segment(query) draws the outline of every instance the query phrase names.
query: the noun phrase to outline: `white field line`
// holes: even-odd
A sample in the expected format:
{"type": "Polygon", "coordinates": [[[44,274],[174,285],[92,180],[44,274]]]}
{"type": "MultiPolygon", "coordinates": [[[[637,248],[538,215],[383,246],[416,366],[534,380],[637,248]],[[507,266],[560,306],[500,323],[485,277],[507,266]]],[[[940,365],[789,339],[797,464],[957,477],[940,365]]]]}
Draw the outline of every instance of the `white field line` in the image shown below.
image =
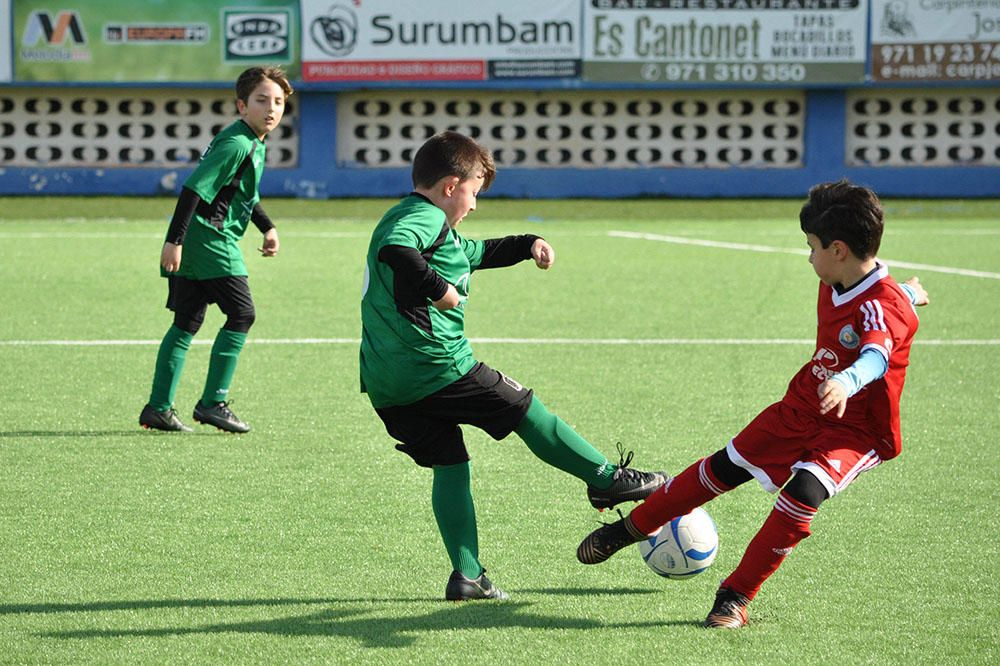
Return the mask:
{"type": "MultiPolygon", "coordinates": [[[[164,232],[61,232],[0,232],[0,238],[23,239],[163,239],[164,232]]],[[[369,238],[372,233],[363,231],[353,232],[321,232],[299,231],[282,231],[281,238],[329,238],[333,239],[354,238],[369,238]]]]}
{"type": "MultiPolygon", "coordinates": [[[[469,339],[471,343],[479,344],[546,345],[577,346],[583,345],[606,346],[749,346],[786,345],[811,345],[816,342],[811,339],[788,339],[778,338],[770,339],[722,338],[718,339],[684,338],[505,338],[482,337],[469,339]]],[[[79,347],[157,346],[162,341],[154,339],[110,339],[106,340],[0,340],[0,347],[36,347],[40,346],[79,347]]],[[[360,345],[360,338],[289,338],[259,339],[249,338],[246,343],[256,345],[360,345]]],[[[917,338],[917,346],[1000,346],[1000,339],[934,339],[926,340],[917,338]]],[[[191,341],[195,345],[211,345],[214,341],[209,337],[191,341]]]]}
{"type": "MultiPolygon", "coordinates": [[[[164,231],[137,232],[133,231],[108,232],[94,231],[0,231],[0,239],[162,239],[164,231]]],[[[281,238],[370,238],[370,231],[312,231],[281,226],[281,238]]],[[[503,227],[490,227],[496,220],[475,221],[472,226],[463,229],[463,233],[470,237],[483,238],[510,233],[510,225],[525,224],[524,219],[500,220],[503,227]]],[[[542,229],[546,236],[605,237],[610,232],[600,231],[559,230],[533,226],[528,231],[542,229]]],[[[947,231],[947,236],[1000,236],[1000,228],[974,228],[947,231]]],[[[922,235],[940,235],[942,231],[933,229],[898,229],[892,232],[897,236],[922,235]]],[[[760,237],[788,237],[788,231],[774,229],[745,232],[749,235],[760,237]]],[[[678,236],[664,236],[664,238],[683,238],[704,235],[705,229],[683,229],[675,232],[678,236]]],[[[96,219],[72,223],[120,223],[124,220],[96,219]]],[[[317,223],[330,221],[295,218],[295,222],[317,223]]],[[[64,220],[44,220],[33,220],[40,223],[67,222],[64,220]]],[[[615,232],[610,235],[630,234],[643,235],[636,232],[615,232]]],[[[769,220],[746,219],[740,222],[765,222],[769,220]]],[[[371,222],[371,220],[341,220],[341,222],[371,222]]],[[[722,248],[728,245],[719,241],[705,241],[709,243],[719,242],[722,248]]],[[[13,220],[13,222],[28,222],[28,220],[13,220]]],[[[539,223],[528,221],[529,226],[539,223]]],[[[149,224],[161,222],[149,220],[149,224]]],[[[165,229],[166,221],[160,224],[165,229]]],[[[777,248],[769,251],[782,251],[777,248]]]]}
{"type": "MultiPolygon", "coordinates": [[[[613,230],[608,232],[609,236],[653,241],[677,244],[768,253],[781,253],[808,256],[809,251],[804,249],[785,248],[763,245],[728,242],[655,234],[613,230]]],[[[890,267],[898,267],[973,277],[1000,280],[1000,273],[899,261],[884,259],[890,267]]]]}

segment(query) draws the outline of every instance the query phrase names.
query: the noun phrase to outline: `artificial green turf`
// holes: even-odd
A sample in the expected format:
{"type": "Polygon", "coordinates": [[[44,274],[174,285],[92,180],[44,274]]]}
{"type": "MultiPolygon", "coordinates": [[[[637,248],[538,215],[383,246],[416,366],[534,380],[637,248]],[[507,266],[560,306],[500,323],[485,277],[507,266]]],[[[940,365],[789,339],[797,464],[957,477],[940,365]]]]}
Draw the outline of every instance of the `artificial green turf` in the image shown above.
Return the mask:
{"type": "MultiPolygon", "coordinates": [[[[170,321],[156,264],[170,200],[22,198],[0,200],[1,340],[132,340],[151,344],[100,346],[0,344],[0,554],[0,663],[362,662],[367,663],[682,663],[996,663],[998,656],[997,464],[992,453],[999,426],[1000,280],[927,271],[893,270],[898,278],[919,273],[931,294],[913,352],[903,406],[904,454],[869,473],[822,509],[808,538],[769,582],[751,608],[752,626],[729,634],[699,628],[719,579],[731,571],[774,500],[751,483],[707,506],[720,528],[721,552],[711,571],[691,581],[661,581],[630,551],[594,568],[575,563],[575,545],[600,519],[585,502],[581,483],[537,462],[515,436],[500,443],[468,430],[484,563],[512,602],[456,605],[440,601],[449,569],[429,508],[430,476],[396,452],[357,386],[358,305],[366,235],[387,201],[273,201],[267,208],[281,231],[282,253],[275,259],[248,257],[258,316],[233,386],[234,408],[255,430],[239,438],[200,428],[192,435],[160,435],[137,429],[158,342],[170,321]],[[253,340],[334,339],[320,344],[255,344],[253,340]],[[951,340],[992,341],[976,345],[922,344],[951,340]]],[[[547,405],[610,456],[617,440],[637,451],[637,465],[674,472],[719,447],[782,390],[812,349],[808,343],[777,345],[601,345],[601,339],[810,339],[814,333],[816,280],[805,257],[609,237],[611,229],[803,250],[795,202],[516,202],[483,200],[461,230],[476,237],[528,232],[544,234],[556,248],[557,264],[549,273],[524,266],[475,274],[467,318],[470,337],[585,340],[576,344],[475,342],[476,356],[534,388],[547,405]]],[[[1000,206],[991,201],[890,202],[883,258],[1000,273],[1000,206]]],[[[209,347],[193,346],[179,391],[178,408],[187,421],[204,379],[209,347]]],[[[198,340],[209,342],[223,318],[212,311],[198,340]]],[[[252,229],[244,247],[249,256],[258,238],[252,229]]]]}

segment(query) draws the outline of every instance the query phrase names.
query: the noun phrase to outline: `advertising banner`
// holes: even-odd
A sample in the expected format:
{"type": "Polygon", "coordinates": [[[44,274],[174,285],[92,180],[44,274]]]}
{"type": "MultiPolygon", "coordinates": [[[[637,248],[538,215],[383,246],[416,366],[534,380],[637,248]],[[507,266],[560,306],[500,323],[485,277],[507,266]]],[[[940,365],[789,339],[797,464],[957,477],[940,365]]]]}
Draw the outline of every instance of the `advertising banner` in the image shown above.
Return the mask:
{"type": "Polygon", "coordinates": [[[725,84],[855,83],[864,81],[868,0],[585,0],[583,79],[590,81],[678,84],[725,84]]]}
{"type": "Polygon", "coordinates": [[[0,82],[10,81],[12,77],[11,48],[11,27],[9,21],[11,14],[10,0],[0,0],[0,82]]]}
{"type": "Polygon", "coordinates": [[[872,78],[876,81],[1000,81],[1000,0],[872,0],[871,37],[872,78]]]}
{"type": "Polygon", "coordinates": [[[127,3],[102,0],[15,0],[13,7],[13,39],[14,79],[18,81],[112,82],[234,81],[242,70],[254,64],[274,64],[284,66],[293,75],[298,69],[298,0],[179,0],[127,3]]]}
{"type": "Polygon", "coordinates": [[[349,81],[475,81],[518,78],[578,78],[582,46],[580,0],[481,0],[469,3],[440,0],[302,0],[302,78],[306,81],[344,82],[349,81]]]}

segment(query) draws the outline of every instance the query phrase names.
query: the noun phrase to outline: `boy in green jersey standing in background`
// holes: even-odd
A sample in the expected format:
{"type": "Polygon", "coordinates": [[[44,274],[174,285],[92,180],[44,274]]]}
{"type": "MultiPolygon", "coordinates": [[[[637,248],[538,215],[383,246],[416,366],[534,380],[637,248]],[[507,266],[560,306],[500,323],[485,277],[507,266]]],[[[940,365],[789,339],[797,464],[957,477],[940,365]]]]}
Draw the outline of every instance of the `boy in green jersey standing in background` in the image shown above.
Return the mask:
{"type": "Polygon", "coordinates": [[[585,481],[592,506],[601,509],[644,498],[665,482],[664,474],[630,469],[631,453],[616,466],[541,403],[531,390],[474,358],[464,331],[464,306],[469,297],[471,273],[479,269],[506,267],[531,258],[541,270],[550,268],[555,260],[554,249],[541,237],[524,235],[477,241],[458,234],[457,226],[476,206],[477,195],[491,185],[496,173],[492,155],[470,138],[448,130],[430,138],[416,153],[412,169],[413,191],[383,216],[373,233],[368,250],[362,299],[361,386],[399,449],[419,465],[433,469],[431,505],[453,569],[444,593],[448,600],[505,599],[509,597],[490,582],[479,559],[476,517],[471,492],[469,456],[459,424],[475,425],[499,441],[514,431],[538,458],[585,481]]]}
{"type": "Polygon", "coordinates": [[[161,273],[169,279],[168,308],[174,312],[174,321],[160,344],[149,401],[138,417],[142,427],[168,431],[191,431],[175,414],[174,397],[188,348],[204,320],[208,305],[216,302],[227,318],[214,341],[204,392],[194,408],[193,419],[229,432],[244,433],[251,429],[228,408],[229,389],[246,336],[256,317],[247,279],[247,270],[238,244],[251,221],[263,234],[262,257],[274,257],[279,250],[278,232],[259,204],[259,186],[265,160],[265,137],[280,124],[291,87],[282,69],[274,67],[245,69],[236,82],[238,120],[222,130],[210,143],[197,167],[183,185],[160,257],[161,273]]]}

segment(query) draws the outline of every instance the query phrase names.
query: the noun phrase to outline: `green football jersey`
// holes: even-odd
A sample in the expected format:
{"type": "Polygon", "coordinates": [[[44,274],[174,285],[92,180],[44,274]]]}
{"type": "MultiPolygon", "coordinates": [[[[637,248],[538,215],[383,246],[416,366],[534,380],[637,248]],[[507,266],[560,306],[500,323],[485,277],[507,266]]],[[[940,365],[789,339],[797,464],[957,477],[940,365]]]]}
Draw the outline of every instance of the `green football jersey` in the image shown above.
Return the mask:
{"type": "Polygon", "coordinates": [[[374,408],[409,404],[429,395],[458,380],[474,366],[475,362],[470,344],[464,333],[465,307],[469,296],[471,273],[480,265],[484,250],[484,242],[466,239],[449,227],[444,212],[421,196],[410,194],[385,214],[373,232],[367,255],[361,308],[362,318],[362,336],[360,354],[361,391],[367,392],[374,408]],[[378,258],[379,251],[388,244],[416,249],[442,278],[456,288],[461,298],[460,306],[441,312],[432,306],[430,299],[418,304],[400,304],[394,295],[394,271],[378,258]]]}
{"type": "Polygon", "coordinates": [[[183,185],[195,192],[204,203],[193,216],[184,239],[181,264],[176,274],[191,279],[200,280],[231,276],[247,276],[247,270],[239,244],[250,222],[252,210],[259,200],[259,185],[265,160],[266,144],[258,138],[244,121],[238,119],[216,135],[202,156],[198,165],[183,185]]]}

